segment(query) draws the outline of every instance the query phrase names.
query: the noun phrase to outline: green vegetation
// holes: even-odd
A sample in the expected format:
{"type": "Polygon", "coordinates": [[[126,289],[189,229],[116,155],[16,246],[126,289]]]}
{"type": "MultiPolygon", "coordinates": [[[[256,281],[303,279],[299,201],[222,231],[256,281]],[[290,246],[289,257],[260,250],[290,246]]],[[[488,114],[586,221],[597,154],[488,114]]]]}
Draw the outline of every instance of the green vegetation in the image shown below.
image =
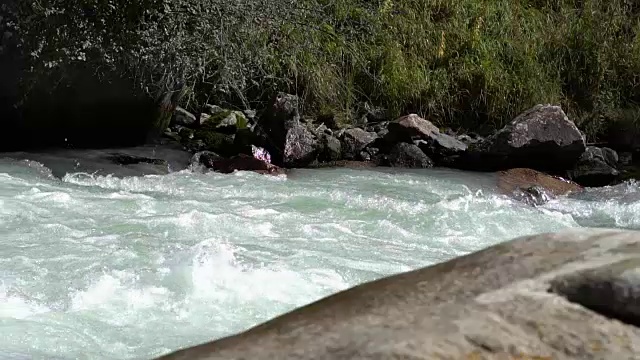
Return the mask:
{"type": "Polygon", "coordinates": [[[474,130],[501,126],[523,110],[542,102],[560,103],[593,141],[611,121],[636,121],[640,112],[640,2],[629,0],[239,0],[42,0],[20,2],[3,10],[13,22],[25,52],[32,61],[36,80],[46,73],[64,74],[82,62],[97,70],[118,69],[135,78],[142,89],[157,95],[179,83],[185,86],[184,106],[198,110],[207,102],[233,108],[262,108],[277,90],[295,93],[302,97],[305,115],[334,115],[346,123],[356,118],[366,104],[387,108],[392,116],[417,111],[439,125],[474,130]]]}

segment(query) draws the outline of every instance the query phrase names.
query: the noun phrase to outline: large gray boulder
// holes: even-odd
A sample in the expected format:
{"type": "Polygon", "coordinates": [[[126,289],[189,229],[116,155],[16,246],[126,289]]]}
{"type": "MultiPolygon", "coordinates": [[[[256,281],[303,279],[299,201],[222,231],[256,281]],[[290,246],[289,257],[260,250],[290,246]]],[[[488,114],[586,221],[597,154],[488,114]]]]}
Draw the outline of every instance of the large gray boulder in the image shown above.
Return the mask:
{"type": "Polygon", "coordinates": [[[483,170],[498,170],[516,167],[526,167],[538,170],[561,171],[572,169],[586,149],[585,141],[580,131],[559,106],[549,105],[537,105],[518,116],[510,123],[496,133],[469,149],[475,154],[471,166],[483,170]]]}
{"type": "Polygon", "coordinates": [[[556,360],[581,359],[637,359],[640,352],[640,275],[640,232],[596,229],[574,229],[558,233],[524,237],[440,264],[374,281],[339,293],[276,318],[242,333],[171,354],[160,359],[420,359],[552,359],[556,360]]]}

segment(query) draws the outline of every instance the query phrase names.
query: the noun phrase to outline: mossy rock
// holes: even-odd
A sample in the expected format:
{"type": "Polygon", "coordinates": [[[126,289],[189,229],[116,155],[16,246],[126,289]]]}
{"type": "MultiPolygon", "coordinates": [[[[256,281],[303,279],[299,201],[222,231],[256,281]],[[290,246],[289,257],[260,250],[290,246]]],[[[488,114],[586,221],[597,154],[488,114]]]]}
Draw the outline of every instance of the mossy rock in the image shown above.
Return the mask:
{"type": "Polygon", "coordinates": [[[221,155],[226,156],[236,155],[236,146],[234,145],[235,135],[226,134],[220,133],[216,131],[205,129],[201,130],[197,130],[194,135],[194,140],[201,140],[204,142],[206,150],[213,151],[221,155]]]}
{"type": "Polygon", "coordinates": [[[242,112],[236,111],[225,110],[212,115],[201,125],[205,129],[214,130],[228,134],[232,134],[239,130],[247,128],[248,122],[246,116],[242,112]]]}

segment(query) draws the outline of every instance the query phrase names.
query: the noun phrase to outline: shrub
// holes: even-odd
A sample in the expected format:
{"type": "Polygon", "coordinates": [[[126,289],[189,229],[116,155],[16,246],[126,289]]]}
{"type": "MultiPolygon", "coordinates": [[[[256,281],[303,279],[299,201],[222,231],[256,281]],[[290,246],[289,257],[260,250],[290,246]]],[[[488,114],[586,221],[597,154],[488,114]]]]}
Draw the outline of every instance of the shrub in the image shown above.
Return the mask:
{"type": "MultiPolygon", "coordinates": [[[[497,128],[525,109],[537,103],[560,103],[594,141],[610,122],[619,120],[616,114],[637,112],[640,99],[640,5],[631,0],[378,0],[239,0],[45,0],[16,2],[3,8],[2,30],[17,34],[12,40],[30,62],[21,84],[44,78],[61,79],[81,64],[99,74],[117,71],[129,77],[141,89],[152,95],[173,89],[177,83],[184,87],[183,105],[198,111],[206,101],[234,108],[262,108],[278,90],[300,95],[306,115],[334,114],[344,122],[355,120],[365,104],[387,108],[392,116],[416,111],[442,126],[477,130],[497,128]]],[[[8,50],[10,41],[3,40],[3,48],[8,50]]]]}

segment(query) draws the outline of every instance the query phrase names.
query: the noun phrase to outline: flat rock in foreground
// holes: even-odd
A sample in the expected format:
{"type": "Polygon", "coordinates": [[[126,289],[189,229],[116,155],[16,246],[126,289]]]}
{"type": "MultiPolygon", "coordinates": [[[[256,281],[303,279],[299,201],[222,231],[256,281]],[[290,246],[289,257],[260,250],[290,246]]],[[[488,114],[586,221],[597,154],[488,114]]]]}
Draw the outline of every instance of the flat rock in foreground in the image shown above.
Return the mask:
{"type": "Polygon", "coordinates": [[[555,359],[637,359],[640,352],[640,326],[638,305],[640,298],[640,232],[588,229],[576,229],[556,234],[547,234],[522,238],[440,264],[371,282],[337,294],[272,320],[243,333],[169,355],[161,359],[555,359]]]}

